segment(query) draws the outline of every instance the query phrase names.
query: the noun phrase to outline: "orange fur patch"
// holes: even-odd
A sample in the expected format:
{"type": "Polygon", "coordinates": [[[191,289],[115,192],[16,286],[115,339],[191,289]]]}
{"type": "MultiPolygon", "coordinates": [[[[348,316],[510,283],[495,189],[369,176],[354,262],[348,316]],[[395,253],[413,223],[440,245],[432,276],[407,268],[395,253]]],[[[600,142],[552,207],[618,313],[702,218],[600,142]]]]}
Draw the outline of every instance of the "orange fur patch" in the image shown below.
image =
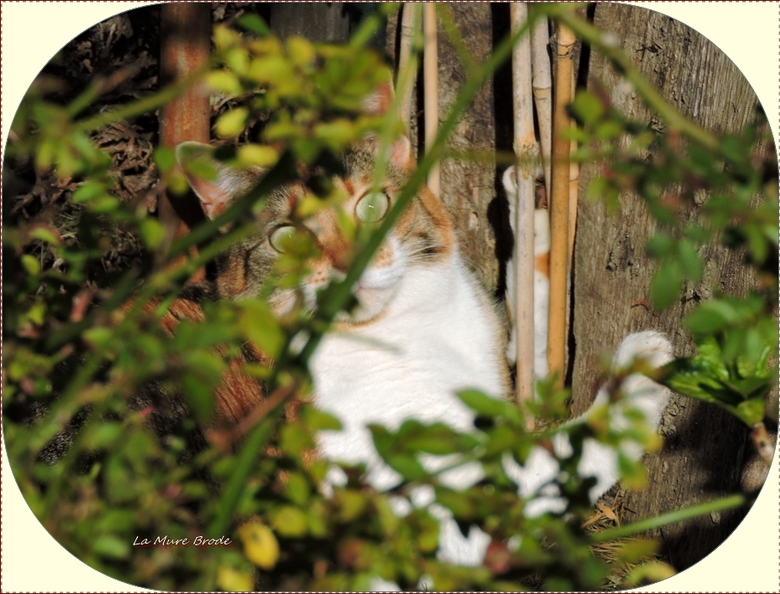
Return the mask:
{"type": "Polygon", "coordinates": [[[535,269],[541,273],[547,278],[549,278],[550,258],[549,252],[545,252],[547,253],[537,255],[535,258],[535,269]]]}

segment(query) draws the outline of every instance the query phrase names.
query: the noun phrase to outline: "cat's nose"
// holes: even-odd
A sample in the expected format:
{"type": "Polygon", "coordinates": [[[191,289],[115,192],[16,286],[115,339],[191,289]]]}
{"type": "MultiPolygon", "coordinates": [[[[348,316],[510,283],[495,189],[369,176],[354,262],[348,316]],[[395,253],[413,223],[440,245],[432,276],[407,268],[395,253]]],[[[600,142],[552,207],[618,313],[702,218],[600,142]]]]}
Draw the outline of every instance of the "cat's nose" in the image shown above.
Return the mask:
{"type": "Polygon", "coordinates": [[[344,246],[331,246],[323,248],[322,253],[328,260],[334,270],[346,273],[351,263],[351,251],[344,246]]]}

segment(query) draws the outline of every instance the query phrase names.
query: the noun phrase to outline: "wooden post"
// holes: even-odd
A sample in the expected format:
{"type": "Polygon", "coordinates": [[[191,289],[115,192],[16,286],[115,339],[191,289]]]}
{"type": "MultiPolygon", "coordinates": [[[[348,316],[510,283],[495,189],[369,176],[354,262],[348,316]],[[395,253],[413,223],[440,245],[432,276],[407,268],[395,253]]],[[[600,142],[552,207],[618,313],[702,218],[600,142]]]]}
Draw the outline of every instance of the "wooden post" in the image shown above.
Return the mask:
{"type": "MultiPolygon", "coordinates": [[[[534,214],[535,207],[534,194],[534,173],[537,156],[537,150],[533,119],[533,95],[531,79],[531,42],[529,36],[525,36],[516,45],[512,53],[514,133],[513,147],[520,165],[516,168],[517,184],[517,204],[515,208],[515,233],[514,264],[516,268],[515,281],[515,309],[517,374],[517,402],[533,398],[534,394],[534,214]]],[[[511,3],[510,8],[510,20],[513,33],[523,26],[528,17],[528,6],[524,3],[511,3]]]]}
{"type": "MultiPolygon", "coordinates": [[[[186,78],[208,62],[211,50],[211,9],[209,3],[168,3],[161,6],[160,83],[164,85],[186,78]]],[[[174,149],[182,141],[208,142],[210,137],[210,108],[208,95],[194,85],[177,99],[168,104],[160,110],[160,144],[174,149]]],[[[158,207],[160,220],[165,225],[169,238],[181,236],[204,219],[199,203],[190,196],[178,197],[169,195],[161,200],[158,207]]]]}
{"type": "MultiPolygon", "coordinates": [[[[436,14],[435,3],[424,3],[424,34],[425,38],[423,67],[424,71],[424,99],[425,121],[425,140],[426,150],[430,147],[435,138],[438,126],[438,68],[436,14]]],[[[435,195],[440,196],[440,168],[437,164],[429,174],[427,182],[428,187],[435,195]]]]}
{"type": "Polygon", "coordinates": [[[572,99],[573,50],[575,41],[573,33],[563,25],[559,25],[556,57],[552,151],[552,178],[550,204],[551,251],[550,252],[550,297],[548,343],[548,358],[549,370],[558,374],[558,386],[563,387],[565,371],[566,330],[567,314],[569,230],[569,190],[570,186],[569,169],[570,141],[561,138],[561,133],[570,127],[570,119],[565,109],[572,99]]]}

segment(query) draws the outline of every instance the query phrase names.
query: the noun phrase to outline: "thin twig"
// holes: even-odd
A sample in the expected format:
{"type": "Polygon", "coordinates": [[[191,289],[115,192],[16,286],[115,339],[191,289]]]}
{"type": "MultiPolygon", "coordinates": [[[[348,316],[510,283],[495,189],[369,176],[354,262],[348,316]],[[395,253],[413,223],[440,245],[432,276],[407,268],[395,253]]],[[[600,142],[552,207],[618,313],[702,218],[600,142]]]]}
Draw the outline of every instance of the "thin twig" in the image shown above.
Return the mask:
{"type": "Polygon", "coordinates": [[[606,542],[641,532],[658,528],[674,523],[719,511],[742,507],[754,500],[754,495],[744,495],[738,494],[684,508],[630,524],[596,533],[590,536],[591,543],[596,544],[606,542]]]}

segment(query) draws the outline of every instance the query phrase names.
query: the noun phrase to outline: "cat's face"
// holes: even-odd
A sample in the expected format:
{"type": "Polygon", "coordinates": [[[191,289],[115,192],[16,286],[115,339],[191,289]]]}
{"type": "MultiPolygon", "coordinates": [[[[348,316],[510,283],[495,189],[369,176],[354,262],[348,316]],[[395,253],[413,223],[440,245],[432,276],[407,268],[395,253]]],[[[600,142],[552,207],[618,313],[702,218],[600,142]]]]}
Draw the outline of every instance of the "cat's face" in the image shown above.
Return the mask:
{"type": "MultiPolygon", "coordinates": [[[[338,198],[336,202],[307,216],[300,216],[301,206],[306,204],[307,189],[300,183],[277,188],[256,220],[257,233],[233,247],[219,262],[218,287],[221,298],[242,298],[259,296],[263,283],[281,255],[296,249],[295,242],[311,241],[314,255],[306,261],[307,272],[299,284],[290,287],[283,276],[270,294],[269,303],[279,316],[301,306],[307,310],[315,309],[317,292],[333,280],[343,279],[352,261],[354,250],[351,237],[356,227],[376,225],[387,215],[407,180],[413,165],[408,138],[402,137],[391,148],[384,179],[379,191],[372,191],[372,181],[379,148],[375,138],[366,138],[344,157],[346,175],[333,179],[338,198]]],[[[352,290],[357,303],[350,311],[340,314],[336,321],[340,325],[350,326],[371,323],[385,314],[408,272],[416,266],[430,265],[446,257],[452,249],[453,233],[449,218],[441,202],[423,187],[388,235],[352,290]]],[[[217,164],[218,178],[208,183],[191,177],[190,182],[200,199],[206,214],[212,218],[227,208],[232,200],[244,194],[258,182],[262,174],[256,170],[238,170],[217,164]]]]}

